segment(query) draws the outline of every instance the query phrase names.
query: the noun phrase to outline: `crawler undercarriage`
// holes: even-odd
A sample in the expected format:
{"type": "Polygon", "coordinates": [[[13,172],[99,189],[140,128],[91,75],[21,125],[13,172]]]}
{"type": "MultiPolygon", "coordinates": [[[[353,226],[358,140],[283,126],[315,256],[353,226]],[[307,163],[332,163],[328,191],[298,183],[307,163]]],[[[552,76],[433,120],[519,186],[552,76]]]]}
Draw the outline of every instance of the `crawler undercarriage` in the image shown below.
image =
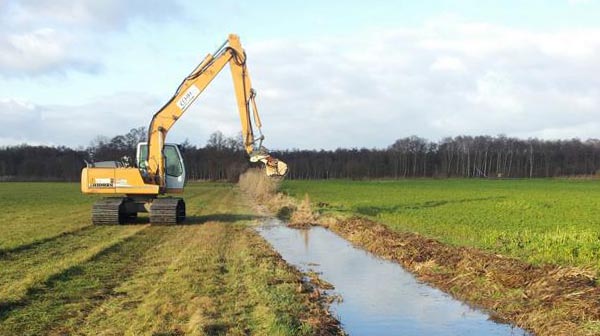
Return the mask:
{"type": "Polygon", "coordinates": [[[114,197],[104,198],[98,201],[93,205],[92,212],[92,221],[94,225],[115,225],[135,222],[138,213],[143,212],[149,212],[150,224],[161,225],[169,225],[181,223],[185,220],[186,214],[185,203],[182,198],[174,198],[170,197],[160,198],[153,198],[128,196],[126,197],[114,197]]]}

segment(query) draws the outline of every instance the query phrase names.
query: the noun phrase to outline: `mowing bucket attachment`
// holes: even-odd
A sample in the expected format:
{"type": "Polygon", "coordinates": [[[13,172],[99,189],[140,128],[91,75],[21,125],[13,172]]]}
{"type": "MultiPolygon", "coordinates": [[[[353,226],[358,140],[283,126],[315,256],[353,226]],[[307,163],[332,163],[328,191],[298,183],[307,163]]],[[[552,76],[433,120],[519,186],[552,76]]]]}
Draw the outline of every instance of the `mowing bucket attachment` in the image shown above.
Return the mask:
{"type": "Polygon", "coordinates": [[[264,147],[257,152],[253,153],[250,157],[250,162],[257,162],[259,161],[265,164],[266,171],[266,175],[270,177],[282,177],[286,175],[288,170],[288,167],[286,163],[273,157],[268,153],[264,147]]]}

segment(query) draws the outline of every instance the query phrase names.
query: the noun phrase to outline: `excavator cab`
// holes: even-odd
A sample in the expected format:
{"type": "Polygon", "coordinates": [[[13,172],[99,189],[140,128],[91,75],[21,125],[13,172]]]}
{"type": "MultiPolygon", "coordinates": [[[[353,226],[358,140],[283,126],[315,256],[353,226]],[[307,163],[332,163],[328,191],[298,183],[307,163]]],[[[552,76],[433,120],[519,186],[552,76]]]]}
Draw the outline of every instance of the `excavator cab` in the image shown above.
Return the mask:
{"type": "MultiPolygon", "coordinates": [[[[168,193],[182,193],[186,180],[186,176],[185,167],[182,154],[177,144],[168,143],[164,145],[163,154],[165,159],[166,177],[166,185],[168,193]]],[[[138,143],[136,157],[137,167],[142,170],[145,170],[148,156],[148,146],[147,142],[138,143]]]]}

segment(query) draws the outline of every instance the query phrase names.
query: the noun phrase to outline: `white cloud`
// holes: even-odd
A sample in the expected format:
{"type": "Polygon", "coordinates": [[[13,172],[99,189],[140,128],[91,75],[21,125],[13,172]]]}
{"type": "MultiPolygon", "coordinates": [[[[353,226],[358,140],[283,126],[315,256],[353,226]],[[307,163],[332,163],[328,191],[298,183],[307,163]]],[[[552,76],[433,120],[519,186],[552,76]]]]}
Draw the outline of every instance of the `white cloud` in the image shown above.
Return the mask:
{"type": "Polygon", "coordinates": [[[179,14],[181,10],[180,6],[176,1],[144,0],[130,0],[126,1],[116,0],[80,0],[76,1],[66,0],[22,0],[16,1],[9,1],[9,9],[7,13],[15,24],[28,25],[38,22],[52,23],[62,25],[82,27],[91,26],[108,30],[120,29],[136,18],[149,19],[160,22],[179,14]]]}
{"type": "Polygon", "coordinates": [[[67,52],[72,41],[68,35],[62,34],[53,29],[47,28],[28,32],[0,34],[0,73],[15,75],[26,73],[39,73],[51,70],[59,70],[55,68],[65,64],[77,65],[80,62],[67,52]]]}
{"type": "Polygon", "coordinates": [[[494,72],[486,72],[481,78],[477,79],[475,92],[467,93],[467,101],[475,105],[479,110],[513,115],[523,112],[523,106],[513,85],[507,75],[494,72]]]}
{"type": "Polygon", "coordinates": [[[0,99],[0,118],[8,129],[16,128],[14,126],[21,126],[31,121],[36,122],[40,116],[36,106],[28,102],[14,99],[0,99]]]}
{"type": "Polygon", "coordinates": [[[150,117],[159,106],[160,102],[154,97],[138,92],[133,93],[129,92],[100,98],[87,104],[74,106],[62,105],[39,106],[28,102],[6,99],[0,100],[0,118],[3,122],[3,132],[0,138],[0,145],[27,143],[40,144],[77,146],[86,145],[97,135],[105,135],[110,137],[128,132],[131,128],[148,125],[150,117]]]}
{"type": "MultiPolygon", "coordinates": [[[[245,45],[267,140],[266,147],[282,148],[385,147],[398,138],[415,134],[432,140],[460,134],[503,134],[526,137],[597,137],[600,113],[600,29],[576,29],[542,33],[487,24],[467,23],[455,18],[434,20],[420,27],[382,30],[307,40],[297,39],[277,39],[257,41],[245,45]]],[[[164,103],[153,94],[141,94],[137,92],[101,98],[82,106],[37,106],[32,110],[41,114],[37,131],[25,132],[31,141],[84,146],[97,134],[114,135],[140,125],[147,125],[153,112],[164,103]]],[[[229,71],[225,70],[171,132],[169,141],[180,141],[188,137],[194,143],[203,144],[211,131],[219,129],[228,134],[237,132],[239,125],[229,71]]],[[[176,88],[168,87],[160,96],[165,97],[176,88]]],[[[135,90],[144,90],[144,82],[140,81],[135,90]]],[[[11,131],[8,137],[17,138],[19,131],[11,131]]]]}
{"type": "Polygon", "coordinates": [[[45,139],[36,139],[37,141],[29,137],[27,133],[29,129],[38,129],[41,122],[41,114],[38,107],[28,102],[12,99],[0,99],[0,119],[2,122],[3,131],[0,135],[0,145],[14,145],[24,143],[36,143],[41,140],[43,142],[48,141],[45,139]]]}
{"type": "Polygon", "coordinates": [[[595,76],[600,68],[600,30],[564,30],[554,33],[539,33],[483,24],[444,21],[445,26],[431,22],[421,28],[396,30],[313,41],[308,44],[302,41],[271,41],[269,47],[247,46],[248,52],[257,62],[252,64],[258,89],[275,87],[278,94],[273,97],[267,95],[261,105],[267,114],[264,119],[275,144],[313,148],[358,147],[385,146],[397,138],[415,134],[433,139],[460,134],[500,134],[548,137],[598,137],[597,128],[581,126],[591,124],[600,117],[600,79],[595,76]]]}
{"type": "Polygon", "coordinates": [[[129,23],[137,19],[150,20],[155,23],[171,19],[181,11],[180,6],[175,2],[134,0],[130,1],[108,0],[82,0],[78,1],[58,0],[51,1],[39,0],[9,0],[0,4],[0,75],[21,77],[60,73],[70,70],[89,72],[96,72],[102,67],[102,52],[107,52],[103,48],[106,39],[111,37],[111,33],[126,29],[129,23]]]}
{"type": "Polygon", "coordinates": [[[462,61],[458,58],[454,57],[440,56],[432,63],[429,69],[433,71],[437,71],[462,72],[466,70],[465,66],[462,61]]]}

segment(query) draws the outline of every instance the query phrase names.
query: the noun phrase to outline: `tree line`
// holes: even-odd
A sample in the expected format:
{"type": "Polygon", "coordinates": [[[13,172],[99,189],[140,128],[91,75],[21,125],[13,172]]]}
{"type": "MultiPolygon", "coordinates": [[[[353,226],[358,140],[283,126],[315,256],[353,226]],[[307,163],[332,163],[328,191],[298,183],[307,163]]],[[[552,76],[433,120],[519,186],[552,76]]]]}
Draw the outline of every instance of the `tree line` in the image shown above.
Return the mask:
{"type": "Polygon", "coordinates": [[[303,151],[295,150],[282,152],[281,156],[290,166],[290,179],[318,179],[341,178],[359,179],[364,178],[417,178],[424,177],[447,178],[453,177],[512,178],[525,178],[591,175],[600,174],[600,140],[594,139],[583,141],[578,139],[560,140],[519,139],[501,136],[467,136],[447,137],[438,142],[434,142],[415,136],[399,139],[385,149],[339,149],[332,151],[303,151]]]}
{"type": "MultiPolygon", "coordinates": [[[[296,149],[273,152],[274,156],[286,161],[290,167],[288,179],[333,179],[338,178],[357,179],[434,177],[439,178],[457,177],[476,178],[524,178],[551,177],[600,174],[600,139],[591,139],[583,141],[578,139],[558,140],[520,139],[501,135],[497,136],[464,136],[448,137],[436,142],[413,136],[399,139],[385,149],[372,149],[300,150],[296,149]]],[[[137,143],[146,140],[146,131],[144,127],[138,127],[125,134],[110,138],[98,136],[85,148],[73,149],[66,147],[31,146],[27,145],[0,147],[0,180],[78,181],[81,169],[89,162],[129,158],[129,163],[134,164],[137,143]]],[[[219,132],[214,132],[204,146],[191,145],[187,140],[180,147],[183,152],[188,178],[192,180],[221,180],[236,181],[241,173],[250,165],[242,145],[241,137],[228,137],[219,132]]]]}

